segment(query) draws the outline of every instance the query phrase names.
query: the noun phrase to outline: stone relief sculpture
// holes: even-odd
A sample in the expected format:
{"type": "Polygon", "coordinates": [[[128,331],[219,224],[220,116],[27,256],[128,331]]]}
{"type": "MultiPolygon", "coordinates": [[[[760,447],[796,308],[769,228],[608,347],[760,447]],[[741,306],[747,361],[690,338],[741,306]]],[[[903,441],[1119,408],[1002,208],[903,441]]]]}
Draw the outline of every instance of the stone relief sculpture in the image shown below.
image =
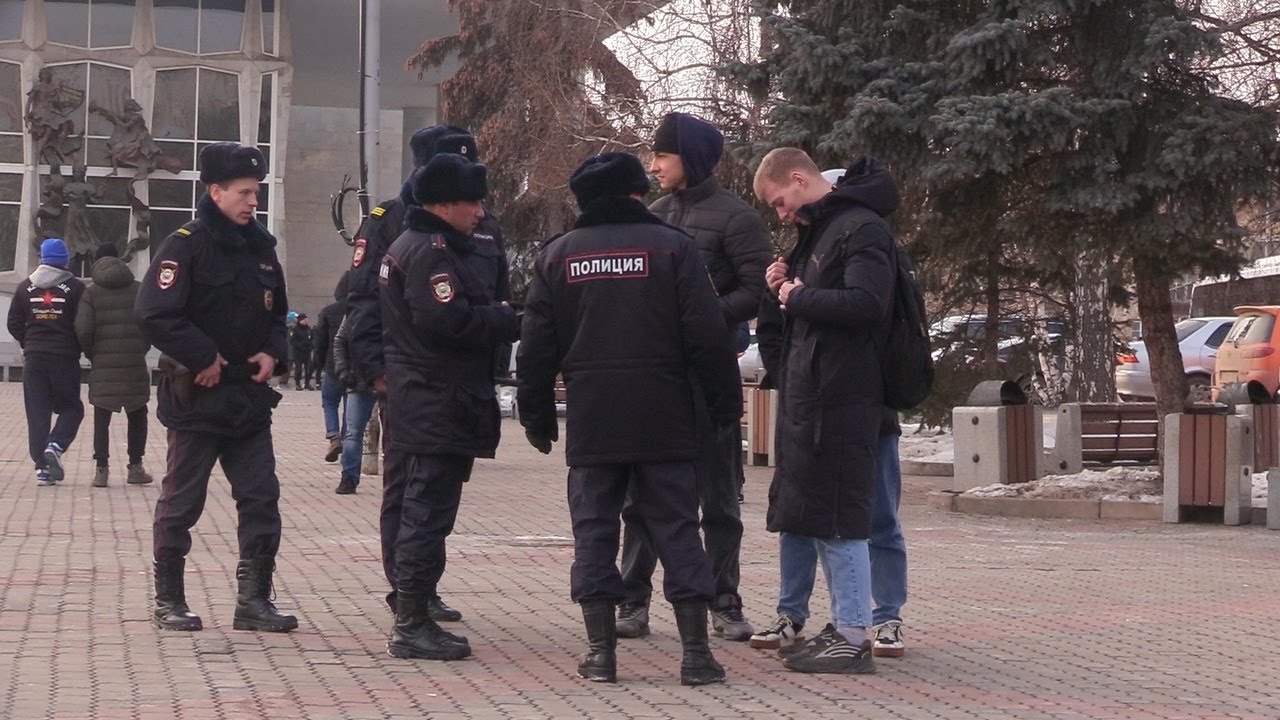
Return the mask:
{"type": "Polygon", "coordinates": [[[36,222],[37,236],[33,244],[38,247],[45,239],[56,237],[61,238],[63,234],[64,206],[64,190],[66,182],[59,165],[51,165],[49,180],[42,192],[42,200],[36,212],[36,222]]]}
{"type": "Polygon", "coordinates": [[[81,106],[85,97],[84,91],[66,86],[54,77],[51,68],[40,69],[37,81],[28,94],[25,114],[28,130],[36,144],[35,158],[51,165],[65,163],[69,155],[76,153],[82,148],[79,136],[75,135],[74,123],[70,116],[73,111],[81,106]]]}
{"type": "Polygon", "coordinates": [[[65,222],[63,232],[63,238],[72,257],[88,253],[91,257],[100,243],[96,232],[89,219],[87,205],[100,200],[99,187],[86,179],[86,169],[84,165],[77,165],[73,170],[71,182],[65,184],[62,191],[66,200],[65,222]]]}
{"type": "Polygon", "coordinates": [[[156,168],[176,173],[183,169],[178,159],[165,156],[151,134],[142,115],[142,107],[132,98],[128,98],[121,113],[117,114],[92,102],[89,106],[89,111],[102,116],[113,125],[113,131],[107,142],[107,153],[112,165],[114,175],[121,165],[138,169],[132,182],[145,181],[156,168]]]}

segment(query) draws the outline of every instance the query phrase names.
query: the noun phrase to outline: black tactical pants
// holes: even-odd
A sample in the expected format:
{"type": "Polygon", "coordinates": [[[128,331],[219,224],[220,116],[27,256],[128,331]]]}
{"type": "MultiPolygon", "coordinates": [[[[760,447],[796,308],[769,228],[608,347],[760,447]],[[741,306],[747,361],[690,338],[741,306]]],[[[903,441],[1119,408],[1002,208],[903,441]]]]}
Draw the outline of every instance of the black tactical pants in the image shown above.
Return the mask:
{"type": "MultiPolygon", "coordinates": [[[[705,539],[706,554],[709,559],[714,580],[716,599],[728,595],[738,598],[740,571],[740,552],[743,529],[737,497],[741,489],[741,429],[736,423],[716,431],[708,429],[703,435],[701,454],[697,467],[697,495],[702,514],[701,525],[705,539]]],[[[639,511],[634,497],[629,496],[622,515],[626,525],[622,550],[622,573],[626,588],[624,602],[647,602],[652,594],[651,578],[658,560],[652,536],[637,519],[639,511]]]]}
{"type": "Polygon", "coordinates": [[[576,603],[604,600],[619,602],[625,598],[625,587],[616,563],[623,505],[629,498],[634,526],[643,528],[664,568],[664,594],[670,602],[711,601],[715,586],[709,563],[698,534],[698,502],[694,462],[675,463],[624,464],[571,467],[568,478],[568,497],[575,544],[575,556],[571,571],[571,597],[576,603]]]}
{"type": "Polygon", "coordinates": [[[469,479],[475,458],[459,455],[421,455],[392,450],[388,454],[387,470],[394,464],[403,469],[404,488],[400,527],[395,542],[395,577],[397,590],[408,593],[436,595],[437,585],[445,570],[446,558],[445,539],[452,533],[461,497],[463,483],[469,479]]]}
{"type": "Polygon", "coordinates": [[[281,523],[278,507],[279,483],[275,471],[275,459],[270,428],[265,428],[249,436],[232,438],[209,433],[168,430],[167,466],[155,512],[153,531],[154,557],[158,560],[185,558],[191,547],[190,530],[200,518],[206,501],[209,478],[215,462],[219,462],[229,482],[238,513],[238,535],[240,558],[274,557],[279,547],[281,523]]]}

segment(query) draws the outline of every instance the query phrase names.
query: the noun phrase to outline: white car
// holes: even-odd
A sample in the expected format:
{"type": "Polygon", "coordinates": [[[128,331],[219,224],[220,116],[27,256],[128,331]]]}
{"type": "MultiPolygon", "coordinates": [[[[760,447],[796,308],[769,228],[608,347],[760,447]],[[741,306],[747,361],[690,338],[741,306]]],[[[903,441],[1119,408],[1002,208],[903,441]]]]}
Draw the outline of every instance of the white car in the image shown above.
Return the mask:
{"type": "MultiPolygon", "coordinates": [[[[1189,318],[1180,322],[1175,326],[1184,368],[1189,384],[1192,388],[1199,386],[1207,387],[1211,385],[1219,347],[1227,336],[1236,317],[1189,318]]],[[[1123,400],[1147,400],[1156,397],[1150,370],[1150,360],[1144,342],[1130,343],[1130,353],[1119,355],[1115,375],[1117,392],[1123,400]]]]}

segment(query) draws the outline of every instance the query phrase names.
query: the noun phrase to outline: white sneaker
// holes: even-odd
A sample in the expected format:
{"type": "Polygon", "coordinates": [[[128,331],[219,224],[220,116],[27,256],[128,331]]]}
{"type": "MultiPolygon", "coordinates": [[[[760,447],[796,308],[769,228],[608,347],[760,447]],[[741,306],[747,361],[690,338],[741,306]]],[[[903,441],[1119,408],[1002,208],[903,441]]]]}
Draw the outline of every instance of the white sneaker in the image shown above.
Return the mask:
{"type": "Polygon", "coordinates": [[[65,450],[56,443],[50,441],[44,453],[44,457],[50,480],[55,484],[62,481],[65,477],[65,473],[62,461],[62,456],[65,450]]]}
{"type": "Polygon", "coordinates": [[[877,657],[901,657],[905,655],[905,646],[902,636],[901,627],[903,623],[899,620],[891,620],[872,627],[872,635],[873,655],[877,657]]]}
{"type": "Polygon", "coordinates": [[[789,646],[803,641],[802,625],[798,625],[788,616],[781,613],[772,624],[762,631],[751,636],[749,642],[750,647],[760,649],[779,649],[785,645],[789,646]]]}

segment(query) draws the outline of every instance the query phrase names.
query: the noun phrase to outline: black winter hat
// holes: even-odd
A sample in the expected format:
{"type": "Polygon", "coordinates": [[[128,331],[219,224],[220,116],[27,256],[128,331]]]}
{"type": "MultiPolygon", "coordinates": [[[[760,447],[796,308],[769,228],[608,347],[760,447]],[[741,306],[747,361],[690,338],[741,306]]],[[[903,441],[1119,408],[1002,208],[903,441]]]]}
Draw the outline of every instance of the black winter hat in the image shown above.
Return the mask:
{"type": "Polygon", "coordinates": [[[199,154],[200,181],[206,185],[215,184],[225,184],[235,179],[253,177],[260,182],[265,179],[267,172],[267,163],[262,153],[255,147],[242,145],[232,142],[218,142],[205,147],[199,154]]]}
{"type": "Polygon", "coordinates": [[[410,180],[415,202],[422,205],[459,201],[481,201],[488,195],[487,180],[487,169],[483,164],[472,163],[461,155],[448,153],[437,155],[414,172],[410,180]]]}
{"type": "Polygon", "coordinates": [[[473,136],[466,129],[451,125],[438,125],[426,127],[415,132],[409,141],[415,168],[424,166],[437,154],[451,153],[459,155],[473,162],[478,162],[478,150],[473,136]]]}
{"type": "Polygon", "coordinates": [[[655,132],[652,150],[656,153],[667,153],[680,155],[688,186],[695,186],[710,177],[723,156],[724,141],[723,134],[711,124],[693,115],[673,112],[664,116],[655,132]]]}
{"type": "Polygon", "coordinates": [[[629,197],[634,194],[643,195],[650,191],[651,184],[642,162],[632,154],[620,152],[610,152],[589,157],[576,169],[571,178],[569,184],[580,208],[584,209],[592,202],[602,197],[615,196],[629,197]]]}

